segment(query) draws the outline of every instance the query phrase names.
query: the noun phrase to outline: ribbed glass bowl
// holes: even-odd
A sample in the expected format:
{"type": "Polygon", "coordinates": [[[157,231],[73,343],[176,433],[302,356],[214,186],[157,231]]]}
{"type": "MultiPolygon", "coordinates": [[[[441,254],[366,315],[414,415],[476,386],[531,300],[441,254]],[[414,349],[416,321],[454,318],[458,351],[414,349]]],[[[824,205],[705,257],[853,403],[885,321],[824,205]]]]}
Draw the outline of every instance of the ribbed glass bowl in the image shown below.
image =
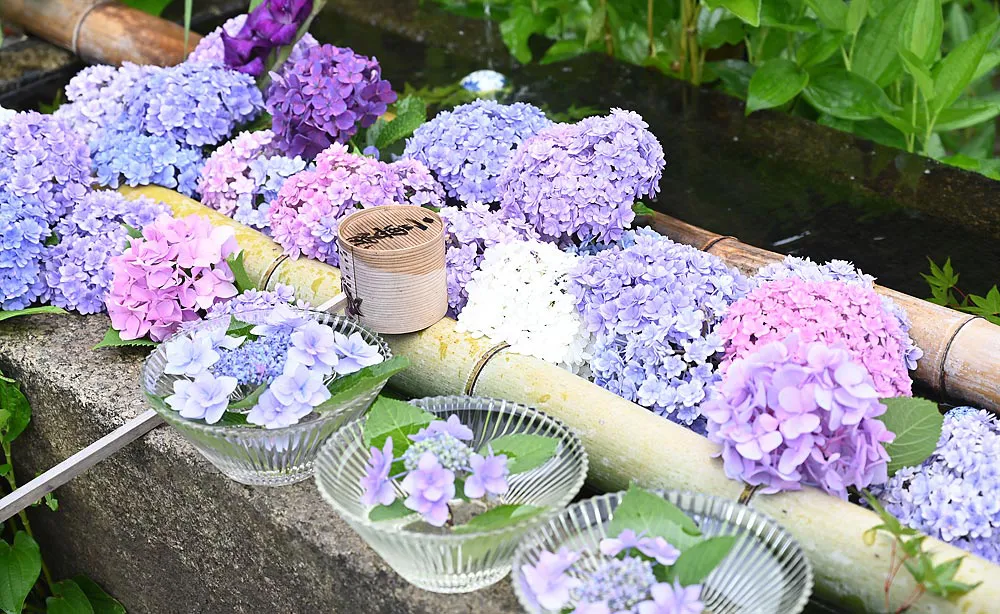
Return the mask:
{"type": "MultiPolygon", "coordinates": [[[[182,377],[164,373],[166,363],[165,346],[171,340],[200,331],[228,328],[231,318],[227,315],[205,320],[177,333],[155,349],[147,359],[142,374],[143,389],[152,406],[165,421],[180,432],[199,452],[223,473],[235,481],[248,485],[277,486],[292,484],[312,476],[315,458],[323,442],[344,425],[359,417],[369,408],[381,389],[382,385],[335,408],[308,415],[295,425],[273,429],[252,426],[210,425],[203,422],[185,419],[159,399],[173,393],[173,382],[182,377]]],[[[295,309],[345,335],[359,332],[367,343],[377,345],[385,360],[392,358],[391,350],[382,338],[352,320],[324,312],[295,309]]],[[[241,320],[251,323],[262,323],[267,311],[249,311],[238,314],[241,320]]],[[[242,386],[234,394],[235,399],[253,390],[242,386]]]]}
{"type": "MultiPolygon", "coordinates": [[[[804,608],[812,591],[813,577],[811,566],[797,542],[789,534],[770,518],[734,501],[704,494],[670,490],[657,492],[692,517],[706,537],[736,535],[738,539],[730,554],[706,577],[701,597],[707,614],[799,614],[804,608]]],[[[529,614],[549,613],[541,609],[528,597],[522,566],[537,564],[541,551],[555,552],[563,546],[582,554],[574,568],[590,571],[606,558],[592,555],[599,552],[599,542],[607,536],[607,527],[623,495],[624,491],[595,497],[575,503],[558,516],[533,530],[520,544],[514,557],[512,580],[519,601],[529,614]]]]}
{"type": "MultiPolygon", "coordinates": [[[[579,439],[559,421],[533,408],[502,400],[462,396],[417,399],[411,403],[443,418],[454,414],[475,434],[469,445],[476,449],[497,438],[514,433],[535,434],[557,438],[561,441],[555,455],[542,466],[509,477],[509,491],[499,498],[498,504],[525,504],[547,507],[546,511],[513,525],[486,531],[455,534],[448,528],[435,529],[411,517],[396,521],[370,521],[368,515],[370,510],[361,503],[362,489],[360,482],[366,471],[371,451],[363,442],[363,422],[359,421],[342,429],[325,444],[317,460],[316,483],[324,498],[394,570],[410,583],[426,590],[441,593],[461,593],[474,591],[496,583],[509,573],[513,554],[518,542],[525,532],[560,513],[581,488],[588,469],[587,455],[579,439]]],[[[396,481],[397,496],[404,496],[398,485],[396,481]]]]}

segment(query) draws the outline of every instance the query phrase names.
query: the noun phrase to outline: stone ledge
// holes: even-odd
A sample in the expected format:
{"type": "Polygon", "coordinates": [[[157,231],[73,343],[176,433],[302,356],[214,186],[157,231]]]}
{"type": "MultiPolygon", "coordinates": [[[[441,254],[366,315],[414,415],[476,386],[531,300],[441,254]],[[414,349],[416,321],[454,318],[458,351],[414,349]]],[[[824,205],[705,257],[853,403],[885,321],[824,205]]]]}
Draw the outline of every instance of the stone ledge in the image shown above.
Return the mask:
{"type": "MultiPolygon", "coordinates": [[[[87,573],[121,601],[131,614],[286,612],[485,614],[520,611],[508,581],[471,595],[447,596],[424,592],[405,583],[324,503],[311,480],[285,489],[242,486],[225,478],[176,433],[163,426],[57,491],[61,509],[55,513],[39,507],[29,512],[44,554],[57,578],[87,573]]],[[[47,469],[146,409],[138,384],[144,350],[90,350],[103,335],[108,321],[102,316],[32,316],[5,323],[0,331],[0,371],[19,380],[34,410],[33,422],[15,445],[16,472],[22,482],[47,469]]]]}

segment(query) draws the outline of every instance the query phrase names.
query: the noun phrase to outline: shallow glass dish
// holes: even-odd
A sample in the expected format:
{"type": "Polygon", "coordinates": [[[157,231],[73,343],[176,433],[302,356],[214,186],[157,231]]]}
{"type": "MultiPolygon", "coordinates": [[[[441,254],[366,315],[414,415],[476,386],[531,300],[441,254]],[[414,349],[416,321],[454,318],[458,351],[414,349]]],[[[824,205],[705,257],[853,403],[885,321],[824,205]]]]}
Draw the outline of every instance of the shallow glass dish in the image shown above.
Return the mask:
{"type": "MultiPolygon", "coordinates": [[[[507,401],[476,397],[449,396],[418,399],[411,403],[443,418],[452,414],[473,431],[472,448],[478,449],[489,441],[513,433],[535,434],[557,438],[560,443],[554,456],[541,466],[509,477],[509,491],[498,499],[498,504],[526,504],[545,507],[545,511],[513,525],[479,532],[453,533],[447,528],[436,529],[411,517],[393,521],[370,521],[368,508],[361,503],[362,489],[360,482],[366,471],[371,451],[363,442],[363,422],[359,421],[347,426],[327,441],[317,459],[316,482],[324,498],[385,561],[407,581],[426,590],[441,593],[471,592],[496,583],[509,573],[513,554],[519,540],[527,531],[560,513],[582,487],[588,468],[587,454],[577,436],[559,421],[533,408],[507,401]]],[[[397,495],[404,496],[396,481],[397,495]]]]}
{"type": "MultiPolygon", "coordinates": [[[[152,406],[165,421],[180,432],[199,452],[223,473],[235,481],[248,485],[279,486],[299,482],[312,476],[315,458],[323,442],[344,425],[359,417],[369,408],[381,389],[382,385],[335,408],[308,415],[295,425],[273,429],[250,426],[214,425],[183,418],[160,399],[173,393],[173,382],[182,377],[164,373],[166,361],[165,345],[174,339],[200,331],[228,328],[231,318],[226,314],[187,327],[158,346],[146,360],[142,374],[143,389],[152,406]]],[[[367,343],[377,345],[385,360],[392,358],[391,350],[383,339],[363,326],[347,318],[323,312],[296,309],[301,312],[345,335],[359,332],[367,343]]],[[[261,323],[266,311],[249,311],[239,313],[240,319],[252,323],[261,323]]],[[[234,399],[249,393],[251,389],[241,386],[234,394],[234,399]]]]}
{"type": "MultiPolygon", "coordinates": [[[[698,493],[669,491],[656,491],[691,517],[706,537],[733,535],[740,537],[732,551],[704,581],[701,598],[707,614],[799,614],[804,608],[812,591],[813,577],[811,566],[797,542],[782,528],[768,517],[732,500],[698,493]]],[[[599,553],[599,542],[607,536],[607,527],[625,491],[590,498],[573,504],[556,517],[536,528],[521,541],[514,558],[512,580],[519,601],[529,614],[547,614],[528,596],[522,566],[537,564],[541,551],[555,552],[562,546],[582,553],[576,567],[591,572],[602,559],[585,553],[599,553]]]]}

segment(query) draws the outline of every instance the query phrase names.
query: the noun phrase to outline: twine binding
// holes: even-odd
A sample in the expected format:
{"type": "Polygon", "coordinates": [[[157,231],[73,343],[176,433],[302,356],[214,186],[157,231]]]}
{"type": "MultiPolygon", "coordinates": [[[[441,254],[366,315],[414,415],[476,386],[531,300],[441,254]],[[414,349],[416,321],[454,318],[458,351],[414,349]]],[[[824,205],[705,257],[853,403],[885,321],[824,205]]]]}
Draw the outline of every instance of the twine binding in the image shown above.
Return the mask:
{"type": "Polygon", "coordinates": [[[79,35],[81,31],[83,23],[95,9],[114,3],[115,0],[98,0],[94,2],[83,11],[74,26],[71,40],[70,49],[74,55],[80,55],[78,48],[79,35]]]}
{"type": "Polygon", "coordinates": [[[497,355],[502,351],[510,347],[509,343],[503,342],[490,348],[482,355],[473,368],[468,378],[464,389],[464,393],[470,396],[474,395],[474,389],[482,372],[491,359],[497,355]]]}

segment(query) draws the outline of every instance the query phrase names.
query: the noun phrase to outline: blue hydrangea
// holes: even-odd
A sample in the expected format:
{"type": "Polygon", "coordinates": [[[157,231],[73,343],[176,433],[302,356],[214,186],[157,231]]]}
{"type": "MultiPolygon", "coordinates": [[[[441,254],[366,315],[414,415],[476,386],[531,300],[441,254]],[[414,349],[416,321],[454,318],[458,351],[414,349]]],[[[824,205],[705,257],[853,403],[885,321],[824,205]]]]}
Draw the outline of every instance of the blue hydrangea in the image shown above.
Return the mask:
{"type": "Polygon", "coordinates": [[[404,466],[409,472],[416,469],[422,455],[426,452],[432,452],[444,468],[454,471],[471,471],[470,460],[473,450],[467,445],[455,437],[445,432],[436,432],[421,440],[413,442],[403,454],[404,466]]]}
{"type": "Polygon", "coordinates": [[[635,608],[639,603],[648,599],[651,587],[656,583],[652,562],[632,555],[621,559],[617,558],[606,558],[598,568],[582,575],[582,584],[572,591],[572,597],[575,603],[605,603],[611,612],[638,612],[635,608]]]}
{"type": "Polygon", "coordinates": [[[139,229],[155,220],[159,215],[170,213],[166,205],[147,198],[128,200],[115,191],[96,191],[83,198],[74,209],[55,226],[55,237],[59,242],[45,250],[43,264],[44,279],[47,287],[43,297],[54,305],[87,314],[104,312],[104,298],[111,286],[112,274],[106,265],[110,258],[121,253],[127,244],[127,232],[123,224],[139,229]]]}
{"type": "Polygon", "coordinates": [[[731,304],[747,293],[749,281],[738,272],[729,268],[718,258],[689,246],[678,244],[648,229],[624,233],[622,245],[585,257],[572,273],[570,290],[574,295],[588,330],[596,335],[591,368],[595,383],[615,393],[683,424],[692,424],[699,416],[699,407],[720,377],[716,369],[724,345],[716,330],[731,304]]]}
{"type": "Polygon", "coordinates": [[[98,132],[97,136],[91,143],[97,184],[113,188],[123,185],[135,186],[153,184],[175,189],[188,196],[196,196],[197,181],[204,163],[203,155],[199,148],[182,145],[168,137],[150,135],[135,131],[118,128],[109,128],[98,132]]]}
{"type": "Polygon", "coordinates": [[[498,92],[507,86],[507,78],[502,74],[493,70],[477,70],[465,76],[460,82],[462,88],[471,92],[479,94],[490,94],[498,92]]]}
{"type": "Polygon", "coordinates": [[[136,83],[146,79],[152,73],[163,70],[160,66],[138,65],[126,62],[121,66],[97,65],[85,67],[70,80],[65,89],[67,101],[54,112],[54,116],[66,122],[88,142],[98,131],[111,125],[117,121],[124,110],[125,98],[129,95],[136,83]]]}
{"type": "Polygon", "coordinates": [[[237,348],[220,352],[222,356],[213,369],[215,376],[234,376],[240,384],[256,386],[269,382],[283,373],[292,331],[289,327],[256,339],[247,340],[237,348]]]}
{"type": "Polygon", "coordinates": [[[951,410],[946,416],[935,453],[918,467],[906,467],[897,472],[877,495],[884,507],[906,525],[980,556],[994,563],[1000,564],[1000,460],[1000,424],[995,416],[986,411],[964,407],[951,410]]]}
{"type": "Polygon", "coordinates": [[[435,118],[419,127],[407,141],[403,156],[421,161],[446,188],[449,198],[466,203],[495,203],[500,197],[496,181],[521,143],[553,123],[538,108],[526,103],[503,105],[491,100],[478,100],[440,113],[435,118]]]}
{"type": "MultiPolygon", "coordinates": [[[[285,305],[292,306],[295,301],[294,290],[291,286],[278,283],[272,291],[249,289],[227,301],[216,303],[209,309],[206,318],[210,318],[225,315],[234,315],[250,323],[257,324],[264,322],[260,314],[251,314],[247,312],[269,310],[278,305],[285,305]]],[[[298,302],[297,307],[305,309],[309,306],[305,304],[298,302]]]]}
{"type": "Polygon", "coordinates": [[[45,217],[38,208],[27,205],[24,200],[15,196],[7,189],[0,185],[0,308],[8,310],[26,308],[45,290],[41,274],[41,257],[44,249],[43,243],[50,233],[45,217]]]}

